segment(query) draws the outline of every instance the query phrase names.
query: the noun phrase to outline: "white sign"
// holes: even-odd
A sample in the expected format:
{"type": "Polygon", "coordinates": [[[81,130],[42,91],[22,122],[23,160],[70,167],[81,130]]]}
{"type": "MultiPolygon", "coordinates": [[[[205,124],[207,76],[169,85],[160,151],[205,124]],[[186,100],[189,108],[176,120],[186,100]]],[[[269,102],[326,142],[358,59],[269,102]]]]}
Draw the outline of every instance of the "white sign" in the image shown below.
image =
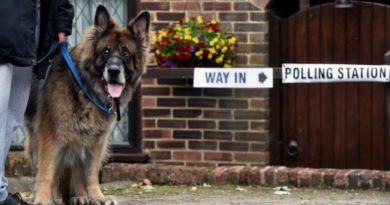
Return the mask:
{"type": "Polygon", "coordinates": [[[194,82],[193,86],[200,88],[273,88],[273,68],[194,68],[194,82]]]}
{"type": "Polygon", "coordinates": [[[341,64],[282,64],[282,83],[299,83],[332,82],[389,82],[390,76],[390,67],[387,65],[363,65],[341,64]]]}

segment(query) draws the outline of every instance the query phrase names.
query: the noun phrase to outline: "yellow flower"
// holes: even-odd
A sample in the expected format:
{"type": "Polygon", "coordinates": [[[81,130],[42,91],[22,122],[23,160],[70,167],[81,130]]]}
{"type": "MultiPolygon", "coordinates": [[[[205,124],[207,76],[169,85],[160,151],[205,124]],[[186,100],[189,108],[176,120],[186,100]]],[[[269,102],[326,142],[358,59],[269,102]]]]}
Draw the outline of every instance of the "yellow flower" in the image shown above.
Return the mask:
{"type": "Polygon", "coordinates": [[[216,24],[218,23],[214,20],[210,21],[210,24],[216,24]]]}
{"type": "Polygon", "coordinates": [[[187,40],[191,40],[192,39],[191,35],[187,34],[185,34],[184,39],[187,40]]]}
{"type": "Polygon", "coordinates": [[[199,43],[199,39],[197,37],[193,37],[195,38],[192,38],[192,40],[195,44],[199,43]]]}
{"type": "Polygon", "coordinates": [[[228,48],[225,46],[221,49],[222,54],[223,53],[225,53],[226,52],[228,48]]]}
{"type": "Polygon", "coordinates": [[[218,65],[219,64],[223,61],[224,57],[224,55],[222,55],[218,57],[215,61],[218,65]]]}
{"type": "Polygon", "coordinates": [[[210,45],[210,46],[214,46],[218,41],[218,38],[215,38],[211,40],[210,45]]]}
{"type": "Polygon", "coordinates": [[[198,16],[197,19],[198,24],[199,23],[203,23],[203,19],[202,16],[198,16]]]}
{"type": "Polygon", "coordinates": [[[211,54],[215,54],[216,52],[215,48],[210,48],[209,50],[211,54]]]}
{"type": "Polygon", "coordinates": [[[213,56],[213,54],[209,53],[207,57],[208,57],[209,60],[211,60],[213,56]]]}
{"type": "Polygon", "coordinates": [[[224,67],[227,68],[231,67],[231,65],[227,63],[226,64],[225,62],[224,67]]]}
{"type": "Polygon", "coordinates": [[[236,38],[234,37],[232,37],[228,40],[230,44],[235,44],[236,40],[236,38]]]}
{"type": "Polygon", "coordinates": [[[157,49],[156,52],[156,54],[160,54],[160,50],[157,49]]]}
{"type": "Polygon", "coordinates": [[[185,23],[186,23],[190,22],[190,18],[189,17],[185,17],[185,21],[184,19],[185,23]]]}
{"type": "Polygon", "coordinates": [[[180,24],[175,24],[175,30],[180,31],[181,31],[182,28],[180,24]]]}
{"type": "Polygon", "coordinates": [[[201,50],[197,51],[195,54],[197,57],[202,56],[203,52],[202,48],[201,50]]]}

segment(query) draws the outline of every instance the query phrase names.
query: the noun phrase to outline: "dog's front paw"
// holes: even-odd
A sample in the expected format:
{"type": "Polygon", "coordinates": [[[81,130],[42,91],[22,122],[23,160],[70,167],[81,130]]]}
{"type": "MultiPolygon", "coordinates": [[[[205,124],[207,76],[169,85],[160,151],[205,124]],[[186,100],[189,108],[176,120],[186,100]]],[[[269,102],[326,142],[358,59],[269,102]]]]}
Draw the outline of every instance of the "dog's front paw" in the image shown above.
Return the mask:
{"type": "Polygon", "coordinates": [[[117,204],[113,196],[106,196],[101,198],[95,199],[91,199],[90,201],[90,205],[115,205],[117,204]]]}
{"type": "Polygon", "coordinates": [[[89,201],[90,202],[88,198],[86,197],[72,197],[69,202],[70,205],[89,205],[89,201]]]}

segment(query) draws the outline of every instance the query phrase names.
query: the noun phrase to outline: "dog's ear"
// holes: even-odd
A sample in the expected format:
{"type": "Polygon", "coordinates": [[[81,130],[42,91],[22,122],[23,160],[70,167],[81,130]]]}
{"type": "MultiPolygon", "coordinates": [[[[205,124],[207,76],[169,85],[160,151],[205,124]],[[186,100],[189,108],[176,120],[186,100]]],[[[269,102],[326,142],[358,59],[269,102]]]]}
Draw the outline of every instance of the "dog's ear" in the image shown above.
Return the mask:
{"type": "Polygon", "coordinates": [[[144,11],[137,15],[133,20],[129,22],[128,27],[128,28],[133,35],[137,38],[143,41],[145,41],[148,39],[148,35],[150,22],[150,16],[149,12],[144,11]]]}
{"type": "Polygon", "coordinates": [[[103,5],[99,5],[96,10],[94,22],[95,27],[99,28],[99,31],[102,32],[106,31],[106,30],[114,27],[115,25],[113,21],[110,16],[109,12],[108,11],[103,5]]]}

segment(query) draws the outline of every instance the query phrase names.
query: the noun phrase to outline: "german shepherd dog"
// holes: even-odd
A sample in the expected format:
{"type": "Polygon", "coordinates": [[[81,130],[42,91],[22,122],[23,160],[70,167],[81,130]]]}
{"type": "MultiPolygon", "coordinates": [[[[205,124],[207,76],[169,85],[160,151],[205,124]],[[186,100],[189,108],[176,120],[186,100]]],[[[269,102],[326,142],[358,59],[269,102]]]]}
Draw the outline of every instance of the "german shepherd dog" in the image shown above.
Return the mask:
{"type": "MultiPolygon", "coordinates": [[[[116,115],[105,116],[103,112],[87,99],[85,95],[77,84],[62,56],[57,56],[52,62],[45,80],[39,88],[37,100],[31,104],[36,105],[30,119],[26,119],[27,137],[27,145],[28,153],[37,169],[34,204],[51,204],[51,193],[56,189],[62,197],[63,203],[79,205],[112,205],[116,204],[113,197],[103,195],[99,187],[99,169],[107,154],[107,147],[109,135],[116,123],[116,115]]],[[[114,105],[114,99],[119,100],[121,109],[129,103],[145,69],[148,46],[150,16],[148,12],[143,12],[129,22],[126,28],[118,28],[113,19],[104,6],[98,6],[95,16],[93,25],[85,32],[81,41],[70,53],[72,59],[88,92],[98,101],[105,105],[114,105]]]]}

